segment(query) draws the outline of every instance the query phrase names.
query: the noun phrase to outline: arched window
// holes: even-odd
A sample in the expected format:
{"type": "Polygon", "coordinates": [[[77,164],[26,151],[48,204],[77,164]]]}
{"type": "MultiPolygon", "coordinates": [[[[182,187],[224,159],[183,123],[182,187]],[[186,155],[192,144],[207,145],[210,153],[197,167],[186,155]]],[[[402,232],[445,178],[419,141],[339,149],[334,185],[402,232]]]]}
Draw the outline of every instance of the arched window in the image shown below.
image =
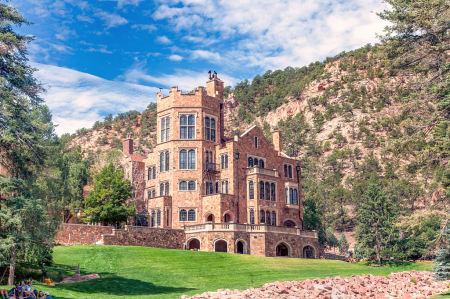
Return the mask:
{"type": "Polygon", "coordinates": [[[195,169],[196,167],[196,154],[195,150],[189,150],[188,155],[188,169],[195,169]]]}
{"type": "Polygon", "coordinates": [[[265,196],[266,198],[264,199],[269,200],[270,200],[270,185],[267,181],[265,184],[265,190],[266,196],[265,196]]]}
{"type": "Polygon", "coordinates": [[[264,168],[265,167],[264,162],[265,161],[261,159],[259,162],[259,166],[260,168],[264,168]]]}
{"type": "Polygon", "coordinates": [[[286,202],[286,204],[289,204],[289,192],[287,187],[285,190],[286,202]]]}
{"type": "Polygon", "coordinates": [[[254,158],[253,161],[254,166],[257,167],[259,164],[259,160],[256,158],[254,158]]]}
{"type": "Polygon", "coordinates": [[[156,212],[154,211],[152,211],[151,222],[151,227],[155,227],[156,221],[156,212]]]}
{"type": "Polygon", "coordinates": [[[216,140],[216,123],[214,118],[211,118],[211,141],[215,142],[216,140]]]}
{"type": "Polygon", "coordinates": [[[165,171],[169,171],[169,160],[170,162],[169,157],[169,152],[168,150],[165,154],[165,171]]]}
{"type": "Polygon", "coordinates": [[[254,214],[254,210],[250,210],[250,224],[255,224],[254,214]]]}
{"type": "Polygon", "coordinates": [[[266,211],[262,210],[260,212],[260,223],[263,224],[265,223],[265,212],[266,211]]]}
{"type": "Polygon", "coordinates": [[[194,115],[189,115],[188,120],[188,139],[195,139],[195,119],[194,115]]]}
{"type": "Polygon", "coordinates": [[[298,204],[298,193],[297,189],[294,189],[293,193],[294,191],[294,198],[293,201],[294,199],[294,204],[298,204]]]}
{"type": "Polygon", "coordinates": [[[152,169],[150,166],[148,169],[148,180],[151,180],[152,178],[152,169]]]}
{"type": "Polygon", "coordinates": [[[164,183],[163,183],[161,184],[160,185],[160,196],[164,196],[164,183]]]}
{"type": "Polygon", "coordinates": [[[249,199],[254,199],[254,183],[253,181],[249,181],[249,199]]]}
{"type": "Polygon", "coordinates": [[[250,157],[248,159],[248,167],[253,167],[253,159],[254,158],[250,157]]]}
{"type": "Polygon", "coordinates": [[[288,171],[286,163],[284,166],[284,176],[287,177],[288,177],[288,171]]]}
{"type": "Polygon", "coordinates": [[[196,219],[196,217],[195,210],[191,209],[190,211],[189,209],[188,216],[188,221],[195,221],[196,219]]]}
{"type": "Polygon", "coordinates": [[[159,209],[157,212],[157,225],[158,227],[161,226],[161,212],[159,209]]]}
{"type": "Polygon", "coordinates": [[[266,224],[270,225],[271,223],[270,217],[271,215],[270,211],[266,211],[266,224]]]}
{"type": "Polygon", "coordinates": [[[164,172],[165,170],[165,153],[163,152],[161,153],[160,154],[160,172],[164,172]]]}
{"type": "Polygon", "coordinates": [[[211,118],[207,117],[205,119],[205,138],[206,140],[210,140],[211,131],[210,126],[210,119],[211,118]]]}
{"type": "Polygon", "coordinates": [[[187,182],[185,181],[181,181],[180,183],[179,190],[183,191],[187,190],[187,182]]]}
{"type": "Polygon", "coordinates": [[[291,187],[289,190],[289,200],[290,204],[293,204],[293,190],[291,187]]]}
{"type": "Polygon", "coordinates": [[[276,190],[275,183],[271,183],[271,199],[272,201],[276,201],[276,190]]]}
{"type": "Polygon", "coordinates": [[[195,181],[189,181],[188,186],[188,190],[193,191],[195,191],[196,187],[195,185],[195,181]]]}
{"type": "Polygon", "coordinates": [[[165,196],[169,196],[169,182],[165,183],[165,192],[164,190],[165,196]]]}
{"type": "Polygon", "coordinates": [[[289,165],[288,167],[289,177],[290,178],[292,178],[292,166],[289,165]]]}
{"type": "Polygon", "coordinates": [[[187,211],[183,209],[181,210],[180,211],[179,216],[179,220],[182,221],[187,221],[187,211]]]}
{"type": "Polygon", "coordinates": [[[260,199],[264,199],[264,182],[261,181],[260,184],[260,199]]]}
{"type": "Polygon", "coordinates": [[[272,211],[272,225],[275,226],[276,226],[276,215],[275,211],[272,211]]]}
{"type": "Polygon", "coordinates": [[[181,150],[180,153],[180,169],[187,169],[187,151],[185,150],[181,150]]]}

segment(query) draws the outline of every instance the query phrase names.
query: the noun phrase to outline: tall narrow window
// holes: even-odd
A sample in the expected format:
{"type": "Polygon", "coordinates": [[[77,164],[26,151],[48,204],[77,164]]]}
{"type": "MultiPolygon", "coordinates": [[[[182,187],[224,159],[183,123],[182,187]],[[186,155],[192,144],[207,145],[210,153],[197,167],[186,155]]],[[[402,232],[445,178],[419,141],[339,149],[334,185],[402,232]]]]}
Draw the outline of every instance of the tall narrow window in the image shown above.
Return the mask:
{"type": "Polygon", "coordinates": [[[164,183],[160,184],[160,196],[164,196],[164,191],[165,187],[164,189],[164,183]]]}
{"type": "Polygon", "coordinates": [[[255,222],[254,215],[254,210],[252,210],[254,209],[250,210],[250,224],[255,224],[255,223],[254,220],[255,222]]]}
{"type": "Polygon", "coordinates": [[[294,204],[298,204],[298,193],[297,189],[294,189],[294,204]]]}
{"type": "Polygon", "coordinates": [[[195,221],[196,219],[195,210],[191,209],[190,211],[189,209],[188,216],[188,221],[195,221]]]}
{"type": "Polygon", "coordinates": [[[165,192],[164,190],[165,196],[169,196],[169,182],[165,183],[165,192]]]}
{"type": "Polygon", "coordinates": [[[253,167],[253,159],[254,158],[250,157],[248,159],[248,167],[253,167]]]}
{"type": "Polygon", "coordinates": [[[270,185],[267,181],[265,184],[266,199],[265,197],[266,200],[270,200],[270,185]]]}
{"type": "Polygon", "coordinates": [[[254,158],[253,163],[255,167],[257,167],[259,162],[260,161],[256,158],[254,158]]]}
{"type": "Polygon", "coordinates": [[[187,189],[187,182],[185,181],[181,181],[179,186],[179,190],[184,191],[188,190],[187,189]]]}
{"type": "Polygon", "coordinates": [[[159,209],[157,212],[157,225],[158,227],[161,226],[161,212],[159,209]]]}
{"type": "Polygon", "coordinates": [[[289,192],[287,187],[285,190],[286,202],[286,204],[289,204],[289,192]]]}
{"type": "Polygon", "coordinates": [[[207,117],[205,119],[205,138],[206,140],[210,140],[211,129],[210,126],[210,119],[211,118],[207,117]]]}
{"type": "Polygon", "coordinates": [[[195,181],[189,181],[188,186],[188,190],[193,191],[197,188],[194,187],[196,187],[195,185],[195,181]]]}
{"type": "Polygon", "coordinates": [[[152,191],[152,198],[156,197],[156,191],[154,188],[152,191]]]}
{"type": "Polygon", "coordinates": [[[169,141],[170,139],[170,117],[167,117],[166,120],[166,141],[169,141]]]}
{"type": "Polygon", "coordinates": [[[292,166],[289,165],[288,167],[289,177],[290,178],[292,178],[292,166]]]}
{"type": "Polygon", "coordinates": [[[254,138],[255,142],[255,147],[257,150],[258,146],[258,137],[256,137],[254,138]]]}
{"type": "Polygon", "coordinates": [[[289,200],[290,204],[291,204],[295,203],[293,201],[293,190],[291,187],[289,190],[289,200]]]}
{"type": "Polygon", "coordinates": [[[210,182],[209,185],[210,187],[209,194],[214,194],[214,186],[212,182],[210,182]]]}
{"type": "Polygon", "coordinates": [[[166,226],[169,226],[169,222],[170,212],[168,209],[166,212],[166,226]]]}
{"type": "Polygon", "coordinates": [[[216,182],[215,185],[215,193],[219,193],[219,182],[216,182]]]}
{"type": "Polygon", "coordinates": [[[249,199],[254,199],[254,183],[253,181],[249,181],[249,199]]]}
{"type": "Polygon", "coordinates": [[[152,211],[151,218],[152,218],[151,221],[151,227],[155,227],[156,221],[156,212],[154,211],[152,211]]]}
{"type": "Polygon", "coordinates": [[[147,194],[149,199],[152,198],[152,190],[148,190],[147,194]]]}
{"type": "Polygon", "coordinates": [[[272,201],[276,201],[276,188],[275,183],[271,183],[271,199],[272,201]]]}
{"type": "Polygon", "coordinates": [[[180,169],[187,169],[187,151],[185,150],[181,150],[180,153],[180,169]]]}
{"type": "Polygon", "coordinates": [[[229,168],[228,167],[228,154],[223,156],[225,157],[225,169],[229,168]]]}
{"type": "Polygon", "coordinates": [[[179,220],[182,221],[187,221],[187,211],[183,209],[181,210],[180,211],[179,216],[179,220]]]}
{"type": "Polygon", "coordinates": [[[193,115],[189,115],[188,120],[188,139],[195,139],[195,116],[193,115]]]}
{"type": "Polygon", "coordinates": [[[259,162],[259,166],[260,168],[264,168],[265,167],[264,162],[265,161],[261,159],[259,162]]]}
{"type": "Polygon", "coordinates": [[[216,122],[214,118],[211,118],[211,141],[215,142],[216,140],[216,122]]]}
{"type": "Polygon", "coordinates": [[[288,173],[287,166],[285,163],[284,168],[284,176],[287,177],[288,177],[288,173]]]}
{"type": "Polygon", "coordinates": [[[187,117],[186,115],[182,115],[180,118],[180,139],[187,139],[187,117]]]}
{"type": "Polygon", "coordinates": [[[271,223],[270,219],[271,215],[270,211],[266,211],[266,224],[270,225],[271,223]]]}
{"type": "Polygon", "coordinates": [[[264,182],[260,182],[260,199],[264,199],[264,182]]]}
{"type": "Polygon", "coordinates": [[[165,138],[166,137],[165,130],[165,126],[166,120],[167,119],[163,118],[161,120],[161,142],[165,142],[166,141],[165,138]]]}
{"type": "Polygon", "coordinates": [[[165,153],[163,152],[161,153],[160,154],[160,172],[164,172],[165,170],[165,153]]]}
{"type": "Polygon", "coordinates": [[[224,155],[222,155],[221,158],[221,169],[227,169],[228,167],[228,155],[226,154],[224,155]]]}
{"type": "Polygon", "coordinates": [[[189,150],[188,155],[188,169],[195,169],[196,163],[196,154],[195,150],[189,150]]]}
{"type": "Polygon", "coordinates": [[[165,154],[165,171],[169,171],[169,163],[170,161],[169,156],[169,152],[168,150],[165,154]]]}
{"type": "Polygon", "coordinates": [[[276,226],[276,215],[275,211],[272,211],[272,225],[275,226],[276,226]]]}
{"type": "Polygon", "coordinates": [[[148,180],[151,180],[152,178],[152,169],[150,166],[148,169],[148,180]]]}
{"type": "Polygon", "coordinates": [[[265,223],[265,212],[266,211],[262,210],[260,212],[260,223],[263,224],[265,223]]]}
{"type": "Polygon", "coordinates": [[[152,169],[153,173],[153,179],[157,178],[156,177],[156,166],[152,168],[153,170],[152,169]]]}

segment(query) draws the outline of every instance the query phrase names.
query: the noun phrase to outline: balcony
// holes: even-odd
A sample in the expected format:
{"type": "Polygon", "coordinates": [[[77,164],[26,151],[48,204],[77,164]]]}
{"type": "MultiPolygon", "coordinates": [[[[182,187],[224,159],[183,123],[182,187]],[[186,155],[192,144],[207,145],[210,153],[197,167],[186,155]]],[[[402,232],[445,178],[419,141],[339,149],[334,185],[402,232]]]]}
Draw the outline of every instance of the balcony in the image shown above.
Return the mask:
{"type": "Polygon", "coordinates": [[[299,210],[299,205],[297,204],[286,204],[285,207],[286,210],[299,210]]]}
{"type": "Polygon", "coordinates": [[[211,172],[220,172],[219,164],[212,163],[206,162],[208,163],[204,163],[204,170],[211,172]]]}
{"type": "Polygon", "coordinates": [[[269,169],[261,168],[257,166],[253,166],[255,167],[246,168],[246,175],[260,174],[275,177],[279,177],[278,172],[276,169],[269,169]]]}

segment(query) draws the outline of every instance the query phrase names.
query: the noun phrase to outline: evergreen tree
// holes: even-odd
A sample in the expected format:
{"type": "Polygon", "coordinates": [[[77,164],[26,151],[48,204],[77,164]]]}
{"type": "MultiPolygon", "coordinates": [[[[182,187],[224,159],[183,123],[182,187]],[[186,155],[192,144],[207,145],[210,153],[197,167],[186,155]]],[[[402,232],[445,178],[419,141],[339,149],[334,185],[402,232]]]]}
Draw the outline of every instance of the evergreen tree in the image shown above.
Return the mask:
{"type": "Polygon", "coordinates": [[[118,226],[129,218],[134,215],[135,206],[128,205],[127,201],[131,196],[132,187],[129,181],[124,179],[124,171],[119,167],[116,168],[113,163],[106,166],[95,176],[93,189],[84,201],[85,207],[82,211],[91,218],[88,219],[93,222],[102,223],[106,225],[114,225],[118,226]]]}
{"type": "Polygon", "coordinates": [[[349,245],[344,233],[342,231],[339,241],[339,249],[341,253],[347,253],[349,246],[349,245]]]}
{"type": "Polygon", "coordinates": [[[331,248],[336,249],[334,248],[339,247],[339,241],[335,235],[332,228],[328,228],[325,233],[326,233],[326,239],[327,245],[331,248]]]}
{"type": "Polygon", "coordinates": [[[356,234],[356,240],[360,245],[362,250],[364,250],[368,256],[376,256],[379,265],[381,265],[381,253],[385,247],[389,239],[397,213],[394,204],[386,197],[384,192],[382,192],[378,183],[371,183],[364,194],[357,215],[358,224],[356,234]]]}

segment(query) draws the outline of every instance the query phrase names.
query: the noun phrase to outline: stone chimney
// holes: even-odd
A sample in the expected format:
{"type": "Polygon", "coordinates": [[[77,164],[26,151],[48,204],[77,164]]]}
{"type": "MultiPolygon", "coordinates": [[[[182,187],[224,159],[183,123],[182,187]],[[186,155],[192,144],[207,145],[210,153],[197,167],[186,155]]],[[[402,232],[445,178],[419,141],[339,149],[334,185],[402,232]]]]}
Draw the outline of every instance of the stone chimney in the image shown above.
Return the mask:
{"type": "Polygon", "coordinates": [[[124,141],[123,139],[123,150],[124,154],[129,155],[133,154],[133,143],[132,134],[128,132],[127,137],[124,141]]]}
{"type": "Polygon", "coordinates": [[[281,153],[282,151],[282,132],[279,130],[275,130],[272,132],[272,136],[274,147],[275,150],[281,153]]]}

